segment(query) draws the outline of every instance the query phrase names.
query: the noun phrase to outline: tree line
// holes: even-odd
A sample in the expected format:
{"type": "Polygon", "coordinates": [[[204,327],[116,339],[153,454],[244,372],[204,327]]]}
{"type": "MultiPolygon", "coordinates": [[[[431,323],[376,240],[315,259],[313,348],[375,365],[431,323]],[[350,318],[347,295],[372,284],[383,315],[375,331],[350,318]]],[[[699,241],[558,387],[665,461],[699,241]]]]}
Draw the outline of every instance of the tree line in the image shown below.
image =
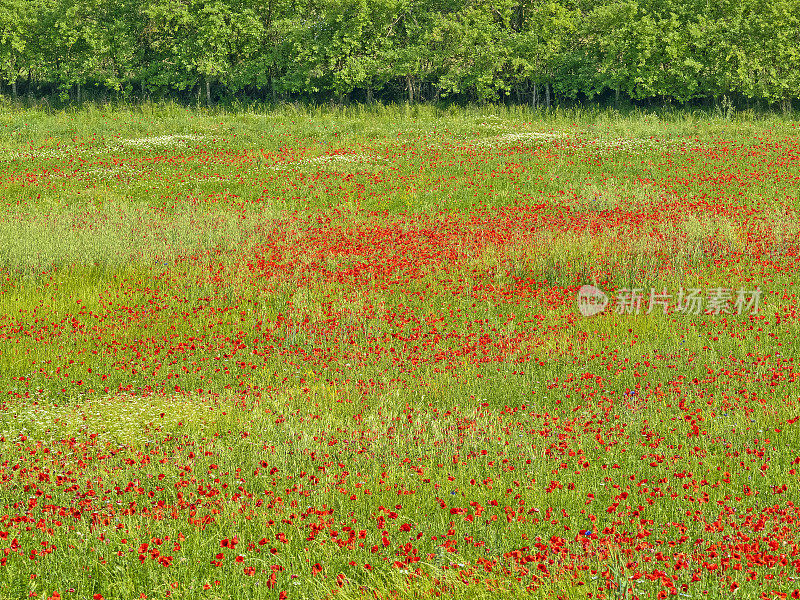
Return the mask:
{"type": "Polygon", "coordinates": [[[449,98],[477,101],[510,101],[544,106],[565,99],[655,100],[682,103],[705,100],[780,106],[786,111],[800,95],[800,0],[0,0],[0,79],[6,95],[58,96],[62,99],[175,97],[209,103],[226,98],[277,100],[300,98],[316,101],[428,101],[449,98]]]}

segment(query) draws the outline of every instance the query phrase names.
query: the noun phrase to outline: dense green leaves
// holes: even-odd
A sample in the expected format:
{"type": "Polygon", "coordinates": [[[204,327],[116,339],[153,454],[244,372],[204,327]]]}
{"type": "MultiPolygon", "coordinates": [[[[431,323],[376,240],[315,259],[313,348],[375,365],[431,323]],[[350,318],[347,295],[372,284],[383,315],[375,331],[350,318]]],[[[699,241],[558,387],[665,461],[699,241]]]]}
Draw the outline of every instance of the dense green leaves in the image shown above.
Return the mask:
{"type": "Polygon", "coordinates": [[[25,0],[3,0],[0,4],[0,75],[12,85],[13,93],[16,94],[16,82],[30,67],[28,60],[30,54],[29,47],[30,41],[29,36],[32,29],[33,15],[33,5],[25,0]]]}
{"type": "Polygon", "coordinates": [[[349,98],[417,101],[448,96],[487,101],[509,98],[538,104],[551,103],[551,99],[623,95],[634,100],[657,98],[686,102],[697,98],[755,100],[787,107],[800,95],[800,0],[395,0],[0,0],[0,79],[13,93],[58,94],[80,100],[84,89],[93,94],[179,94],[207,102],[240,94],[277,99],[289,95],[344,101],[349,98]]]}

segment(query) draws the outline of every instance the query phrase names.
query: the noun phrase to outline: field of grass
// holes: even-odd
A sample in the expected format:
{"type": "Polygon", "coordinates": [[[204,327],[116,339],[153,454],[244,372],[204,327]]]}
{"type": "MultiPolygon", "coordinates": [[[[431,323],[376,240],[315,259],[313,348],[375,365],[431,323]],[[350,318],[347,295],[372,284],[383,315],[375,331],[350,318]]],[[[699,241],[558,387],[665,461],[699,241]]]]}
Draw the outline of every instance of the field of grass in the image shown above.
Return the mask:
{"type": "Polygon", "coordinates": [[[800,132],[792,120],[746,114],[720,120],[696,113],[533,112],[502,107],[442,110],[432,107],[203,111],[162,104],[53,112],[2,105],[0,120],[0,599],[273,598],[721,598],[800,598],[800,385],[794,361],[798,359],[800,132]],[[607,310],[586,318],[579,309],[578,291],[591,284],[608,296],[607,310]],[[643,296],[639,308],[621,301],[633,289],[643,296]],[[691,289],[701,302],[681,311],[691,289]]]}

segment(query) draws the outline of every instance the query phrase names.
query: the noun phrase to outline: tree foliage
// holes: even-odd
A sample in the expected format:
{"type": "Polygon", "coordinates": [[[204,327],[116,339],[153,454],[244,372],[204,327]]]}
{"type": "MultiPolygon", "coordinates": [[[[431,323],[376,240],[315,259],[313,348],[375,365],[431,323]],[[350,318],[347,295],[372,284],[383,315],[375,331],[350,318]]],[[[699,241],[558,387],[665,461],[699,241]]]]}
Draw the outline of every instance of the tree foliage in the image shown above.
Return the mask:
{"type": "Polygon", "coordinates": [[[319,100],[382,99],[415,101],[449,96],[484,101],[511,99],[539,104],[558,98],[626,97],[634,100],[667,99],[681,103],[699,99],[735,98],[788,106],[800,93],[800,0],[469,0],[0,0],[0,79],[13,93],[50,94],[81,100],[82,90],[120,97],[179,94],[209,102],[225,96],[282,97],[301,95],[319,100]]]}

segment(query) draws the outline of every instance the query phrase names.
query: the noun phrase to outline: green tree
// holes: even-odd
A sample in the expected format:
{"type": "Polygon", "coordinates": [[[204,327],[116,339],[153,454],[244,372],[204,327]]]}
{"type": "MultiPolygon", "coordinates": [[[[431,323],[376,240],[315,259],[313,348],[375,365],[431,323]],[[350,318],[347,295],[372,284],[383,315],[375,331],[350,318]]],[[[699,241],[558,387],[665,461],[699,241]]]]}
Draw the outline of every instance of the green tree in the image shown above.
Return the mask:
{"type": "Polygon", "coordinates": [[[510,93],[511,81],[509,77],[512,54],[512,40],[515,34],[511,26],[515,2],[511,0],[501,0],[492,2],[479,1],[469,2],[460,10],[450,13],[439,13],[427,40],[442,70],[438,84],[448,94],[468,93],[483,102],[510,93]]]}
{"type": "Polygon", "coordinates": [[[658,50],[660,39],[660,24],[646,8],[642,8],[636,0],[618,0],[597,7],[587,16],[587,29],[591,33],[593,45],[598,57],[597,87],[620,91],[635,99],[647,98],[658,94],[659,78],[659,62],[654,55],[658,50]]]}
{"type": "Polygon", "coordinates": [[[31,64],[31,34],[35,29],[35,24],[37,12],[35,4],[26,0],[0,0],[0,77],[11,85],[13,97],[17,97],[17,86],[19,78],[26,76],[29,72],[31,64]]]}
{"type": "Polygon", "coordinates": [[[764,0],[752,0],[748,3],[744,17],[742,43],[738,73],[742,91],[748,96],[761,98],[770,103],[780,103],[785,111],[791,110],[791,100],[800,96],[800,3],[795,0],[777,0],[768,2],[764,0]]]}
{"type": "Polygon", "coordinates": [[[581,48],[578,41],[582,25],[582,13],[580,9],[566,5],[558,0],[547,0],[527,5],[519,4],[516,9],[518,31],[512,41],[512,69],[516,74],[518,82],[530,81],[531,85],[531,101],[535,104],[546,103],[549,107],[554,83],[561,93],[570,94],[580,81],[576,78],[568,82],[569,74],[564,72],[577,65],[574,61],[575,53],[585,52],[585,48],[581,48]]]}
{"type": "Polygon", "coordinates": [[[206,103],[211,103],[211,84],[218,82],[233,91],[244,85],[240,75],[247,72],[241,66],[256,50],[263,34],[263,25],[254,8],[242,0],[145,0],[143,12],[147,19],[145,38],[151,51],[142,75],[154,85],[183,90],[197,86],[198,94],[204,89],[206,103]]]}

